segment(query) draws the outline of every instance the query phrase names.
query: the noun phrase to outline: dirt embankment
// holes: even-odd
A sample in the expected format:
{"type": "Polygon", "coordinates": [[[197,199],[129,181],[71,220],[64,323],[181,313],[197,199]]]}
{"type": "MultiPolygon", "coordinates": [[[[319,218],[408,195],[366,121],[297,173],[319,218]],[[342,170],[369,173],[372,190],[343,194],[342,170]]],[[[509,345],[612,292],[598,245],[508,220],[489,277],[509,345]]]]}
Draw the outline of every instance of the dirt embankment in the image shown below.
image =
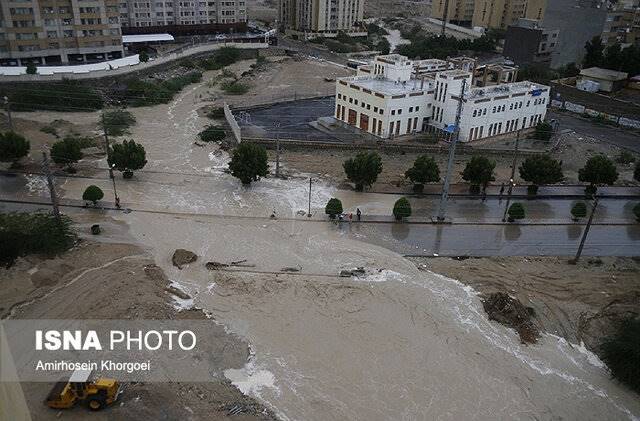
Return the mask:
{"type": "Polygon", "coordinates": [[[623,318],[640,315],[640,261],[636,258],[585,258],[577,265],[569,265],[566,258],[552,257],[497,257],[493,258],[473,258],[462,260],[447,258],[410,258],[417,264],[465,283],[484,295],[501,292],[518,299],[524,306],[533,308],[533,321],[540,331],[561,336],[574,343],[584,342],[587,347],[598,354],[602,339],[614,332],[623,318]]]}
{"type": "MultiPolygon", "coordinates": [[[[199,310],[177,310],[172,304],[174,299],[165,274],[145,251],[136,245],[80,242],[80,244],[60,257],[45,260],[34,256],[19,259],[13,267],[2,271],[0,278],[0,313],[3,318],[40,319],[204,319],[205,315],[199,310]]],[[[125,390],[119,403],[98,413],[90,413],[82,406],[62,411],[49,409],[42,402],[52,385],[48,383],[24,383],[23,388],[32,418],[38,420],[63,418],[73,420],[87,419],[98,420],[123,419],[131,420],[154,419],[229,419],[231,412],[240,414],[233,419],[254,420],[269,420],[275,418],[266,408],[245,396],[225,379],[207,383],[133,383],[124,385],[125,390]]],[[[220,373],[226,369],[243,367],[249,355],[248,345],[239,338],[224,331],[224,327],[212,321],[211,329],[225,348],[220,360],[220,373]]]]}

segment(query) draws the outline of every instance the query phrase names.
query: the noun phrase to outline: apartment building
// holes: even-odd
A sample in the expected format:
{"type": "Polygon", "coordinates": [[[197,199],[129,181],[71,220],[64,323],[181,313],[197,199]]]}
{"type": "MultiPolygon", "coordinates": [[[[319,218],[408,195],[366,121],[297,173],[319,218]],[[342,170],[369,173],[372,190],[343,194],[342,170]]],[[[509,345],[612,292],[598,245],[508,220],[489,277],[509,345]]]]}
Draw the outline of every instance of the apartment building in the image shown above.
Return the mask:
{"type": "Polygon", "coordinates": [[[288,34],[306,39],[322,36],[327,37],[335,37],[339,31],[347,32],[354,36],[367,36],[366,29],[362,26],[364,6],[364,0],[280,0],[279,7],[279,14],[280,30],[288,34]]]}
{"type": "Polygon", "coordinates": [[[515,25],[510,25],[506,31],[503,55],[511,60],[516,64],[520,66],[529,65],[544,67],[549,67],[552,59],[552,55],[557,49],[559,38],[559,30],[544,28],[539,25],[539,21],[527,19],[519,19],[515,25]]]}
{"type": "Polygon", "coordinates": [[[634,1],[620,2],[614,6],[607,14],[603,29],[602,38],[603,42],[607,47],[618,43],[627,46],[633,45],[640,46],[640,1],[636,0],[634,1]]]}
{"type": "Polygon", "coordinates": [[[120,0],[119,12],[123,27],[148,27],[182,25],[225,24],[247,22],[246,0],[125,0],[120,0]]]}
{"type": "Polygon", "coordinates": [[[38,64],[75,64],[102,61],[123,57],[123,50],[118,7],[118,0],[1,0],[0,5],[0,65],[25,65],[30,62],[38,64]]]}
{"type": "Polygon", "coordinates": [[[463,26],[506,29],[510,25],[516,23],[519,18],[524,18],[541,20],[544,16],[547,0],[433,0],[431,16],[438,19],[444,19],[446,7],[446,21],[463,26]]]}
{"type": "Polygon", "coordinates": [[[384,139],[423,131],[449,133],[454,125],[463,84],[465,84],[460,121],[460,141],[465,142],[514,132],[533,127],[545,118],[550,92],[549,87],[526,81],[505,83],[482,87],[474,87],[473,75],[470,71],[454,68],[420,76],[415,72],[415,63],[403,56],[392,54],[375,58],[374,62],[356,76],[341,78],[336,82],[336,104],[334,116],[337,120],[384,139]]]}

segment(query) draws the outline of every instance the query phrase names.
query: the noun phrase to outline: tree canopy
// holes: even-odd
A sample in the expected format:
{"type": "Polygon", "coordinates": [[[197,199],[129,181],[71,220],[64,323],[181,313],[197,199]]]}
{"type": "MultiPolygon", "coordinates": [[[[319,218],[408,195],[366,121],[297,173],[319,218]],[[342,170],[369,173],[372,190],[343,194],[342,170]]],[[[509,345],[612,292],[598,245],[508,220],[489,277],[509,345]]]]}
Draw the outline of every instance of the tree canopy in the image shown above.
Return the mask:
{"type": "Polygon", "coordinates": [[[10,131],[11,132],[0,133],[0,162],[11,162],[15,164],[16,162],[27,155],[30,149],[30,142],[20,135],[10,131]]]}
{"type": "Polygon", "coordinates": [[[73,138],[66,138],[53,144],[50,152],[52,160],[58,164],[67,165],[68,169],[72,169],[72,165],[80,160],[83,156],[80,142],[73,138]]]}
{"type": "Polygon", "coordinates": [[[123,172],[123,176],[127,178],[131,176],[134,170],[138,170],[144,167],[147,163],[146,156],[146,152],[144,148],[141,144],[137,144],[134,140],[124,140],[122,144],[115,144],[109,148],[108,161],[109,166],[113,165],[116,170],[123,172]]]}
{"type": "Polygon", "coordinates": [[[103,192],[99,187],[94,185],[89,185],[85,190],[83,194],[82,199],[86,201],[91,201],[95,206],[97,202],[97,201],[101,200],[104,196],[103,192]]]}
{"type": "Polygon", "coordinates": [[[533,138],[545,141],[549,141],[552,137],[553,131],[551,124],[545,121],[541,121],[536,125],[534,134],[533,138]]]}
{"type": "Polygon", "coordinates": [[[593,185],[609,185],[614,183],[618,178],[619,174],[614,163],[604,155],[596,155],[588,160],[583,168],[579,169],[578,177],[580,182],[587,182],[593,185]]]}
{"type": "Polygon", "coordinates": [[[564,177],[562,169],[562,162],[554,159],[550,156],[545,154],[546,155],[538,155],[526,158],[519,168],[520,177],[524,180],[536,185],[547,184],[553,184],[562,181],[564,177]]]}
{"type": "Polygon", "coordinates": [[[584,45],[586,53],[583,62],[583,68],[598,67],[625,72],[632,76],[640,73],[640,47],[635,45],[631,45],[624,47],[618,43],[605,48],[600,37],[595,37],[584,45]]]}
{"type": "Polygon", "coordinates": [[[411,216],[412,212],[411,206],[408,200],[404,196],[395,202],[393,209],[393,214],[396,220],[400,221],[404,218],[411,216]]]}
{"type": "Polygon", "coordinates": [[[343,212],[343,208],[342,204],[340,200],[336,198],[331,198],[328,202],[325,208],[325,212],[331,219],[335,218],[335,216],[342,213],[343,212]]]}
{"type": "Polygon", "coordinates": [[[343,163],[343,167],[348,179],[355,184],[356,191],[361,191],[366,187],[370,186],[376,181],[378,176],[382,171],[383,168],[381,156],[376,152],[360,152],[354,158],[350,158],[343,163]]]}
{"type": "Polygon", "coordinates": [[[268,174],[268,162],[266,149],[264,147],[250,143],[240,143],[234,150],[229,166],[232,175],[240,180],[244,185],[248,185],[253,181],[257,181],[268,174]]]}
{"type": "Polygon", "coordinates": [[[440,174],[438,165],[432,157],[425,155],[421,155],[415,160],[414,165],[405,172],[405,177],[417,184],[422,184],[430,182],[436,182],[440,180],[440,174]]]}
{"type": "Polygon", "coordinates": [[[462,174],[463,179],[473,185],[486,187],[488,183],[494,180],[493,172],[497,163],[483,156],[474,156],[467,164],[462,174]]]}
{"type": "Polygon", "coordinates": [[[636,318],[630,318],[623,321],[620,325],[616,333],[607,338],[602,345],[602,359],[607,365],[614,377],[637,392],[640,392],[640,319],[636,318]]]}

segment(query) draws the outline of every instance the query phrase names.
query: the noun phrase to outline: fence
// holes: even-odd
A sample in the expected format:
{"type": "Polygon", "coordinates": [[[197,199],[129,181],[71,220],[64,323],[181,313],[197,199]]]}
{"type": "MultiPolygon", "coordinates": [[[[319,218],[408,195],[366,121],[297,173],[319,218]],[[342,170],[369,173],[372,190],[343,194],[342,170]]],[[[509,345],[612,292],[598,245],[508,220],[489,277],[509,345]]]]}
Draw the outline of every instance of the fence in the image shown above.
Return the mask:
{"type": "Polygon", "coordinates": [[[568,101],[553,100],[550,107],[562,109],[578,114],[585,115],[595,118],[603,119],[627,128],[640,129],[640,120],[633,119],[611,114],[588,108],[586,106],[568,101]]]}
{"type": "Polygon", "coordinates": [[[233,133],[235,139],[238,144],[241,143],[241,131],[239,126],[236,120],[227,103],[225,102],[223,106],[225,117],[233,133]]]}
{"type": "Polygon", "coordinates": [[[48,75],[4,75],[0,76],[0,83],[7,82],[35,82],[58,81],[71,79],[76,80],[86,80],[117,76],[144,70],[187,57],[216,50],[225,47],[233,47],[241,49],[257,49],[268,48],[269,44],[262,42],[217,42],[211,43],[201,44],[162,56],[150,61],[133,65],[125,66],[115,69],[105,70],[101,70],[85,73],[59,73],[48,75]]]}

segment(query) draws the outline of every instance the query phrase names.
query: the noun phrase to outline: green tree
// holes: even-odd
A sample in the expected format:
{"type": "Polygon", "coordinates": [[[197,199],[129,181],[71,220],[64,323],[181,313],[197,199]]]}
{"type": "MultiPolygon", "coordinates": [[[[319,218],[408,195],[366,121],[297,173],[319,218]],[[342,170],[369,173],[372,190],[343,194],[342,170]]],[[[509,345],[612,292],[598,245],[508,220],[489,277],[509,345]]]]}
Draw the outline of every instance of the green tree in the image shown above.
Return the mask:
{"type": "Polygon", "coordinates": [[[342,204],[340,200],[336,198],[331,198],[327,203],[326,207],[325,208],[325,214],[329,215],[330,220],[331,219],[335,219],[336,215],[340,214],[343,212],[343,208],[342,204]]]}
{"type": "Polygon", "coordinates": [[[608,69],[620,71],[622,68],[624,62],[624,58],[621,45],[617,43],[606,48],[603,59],[602,66],[608,69]]]}
{"type": "Polygon", "coordinates": [[[104,193],[103,192],[99,187],[94,185],[89,185],[85,190],[82,197],[83,200],[92,202],[95,207],[97,203],[97,202],[103,198],[104,197],[104,193]]]}
{"type": "Polygon", "coordinates": [[[640,319],[636,317],[631,317],[622,322],[616,332],[605,340],[601,347],[603,360],[611,371],[613,377],[625,384],[636,392],[640,392],[640,319]]]}
{"type": "Polygon", "coordinates": [[[581,201],[580,202],[576,202],[571,209],[571,213],[572,215],[574,220],[578,220],[578,219],[586,217],[587,213],[587,208],[585,203],[581,201]]]}
{"type": "Polygon", "coordinates": [[[20,159],[26,156],[30,149],[30,142],[20,135],[10,131],[11,132],[0,133],[0,162],[11,162],[13,167],[15,167],[20,159]]]}
{"type": "Polygon", "coordinates": [[[508,210],[509,222],[512,222],[516,220],[523,219],[525,218],[525,210],[524,206],[520,203],[515,202],[511,205],[508,210]]]}
{"type": "Polygon", "coordinates": [[[354,158],[350,158],[343,163],[343,168],[348,179],[355,184],[356,191],[363,191],[365,187],[369,187],[376,181],[378,176],[382,171],[383,168],[381,156],[376,152],[360,152],[354,158]]]}
{"type": "Polygon", "coordinates": [[[604,46],[602,40],[600,36],[596,36],[586,43],[585,46],[586,53],[583,60],[583,68],[597,67],[601,66],[604,60],[604,46]]]}
{"type": "Polygon", "coordinates": [[[620,152],[620,153],[616,158],[616,163],[623,165],[627,165],[632,163],[636,161],[636,158],[631,152],[624,150],[620,152]]]}
{"type": "Polygon", "coordinates": [[[234,149],[229,166],[232,175],[240,180],[244,185],[248,185],[253,181],[257,181],[262,177],[266,176],[268,172],[268,162],[266,149],[261,146],[249,143],[242,143],[234,149]]]}
{"type": "Polygon", "coordinates": [[[432,157],[425,155],[421,155],[415,160],[414,165],[405,172],[405,177],[411,180],[414,184],[414,191],[418,192],[422,192],[424,187],[424,183],[435,182],[439,181],[440,179],[439,167],[432,157]]]}
{"type": "Polygon", "coordinates": [[[139,58],[140,62],[141,62],[145,63],[149,61],[149,57],[148,53],[144,50],[139,53],[139,58]]]}
{"type": "Polygon", "coordinates": [[[136,117],[130,112],[123,109],[115,109],[117,110],[104,111],[102,118],[103,131],[105,129],[108,135],[116,136],[120,136],[126,133],[128,128],[136,123],[136,117]]]}
{"type": "Polygon", "coordinates": [[[205,128],[205,130],[201,131],[199,134],[200,139],[205,142],[215,142],[220,141],[224,139],[226,135],[224,127],[220,126],[210,125],[205,128]]]}
{"type": "Polygon", "coordinates": [[[462,174],[463,179],[471,184],[473,190],[477,190],[481,185],[483,189],[486,189],[488,183],[494,180],[493,172],[497,163],[483,156],[474,156],[467,164],[462,174]]]}
{"type": "Polygon", "coordinates": [[[241,52],[238,48],[232,47],[221,47],[217,52],[214,57],[216,63],[223,67],[234,63],[240,59],[241,52]]]}
{"type": "Polygon", "coordinates": [[[30,61],[31,62],[27,63],[26,70],[26,74],[33,75],[37,74],[37,68],[36,64],[30,61]]]}
{"type": "Polygon", "coordinates": [[[597,155],[592,157],[588,160],[583,168],[579,169],[578,175],[579,181],[590,183],[586,194],[595,194],[598,185],[609,185],[614,183],[618,178],[619,174],[614,163],[604,155],[597,155]]]}
{"type": "Polygon", "coordinates": [[[412,212],[411,206],[408,200],[404,196],[395,202],[393,209],[393,214],[396,220],[400,221],[404,218],[411,216],[412,212]]]}
{"type": "Polygon", "coordinates": [[[382,37],[377,43],[375,49],[376,47],[376,50],[380,51],[382,55],[390,54],[390,50],[391,46],[389,42],[386,38],[382,37]]]}
{"type": "Polygon", "coordinates": [[[80,143],[75,138],[66,138],[53,144],[50,152],[52,160],[56,163],[62,165],[66,165],[66,171],[71,172],[75,171],[73,164],[77,163],[83,156],[80,143]]]}
{"type": "Polygon", "coordinates": [[[133,140],[124,140],[122,144],[115,144],[110,147],[108,155],[108,164],[123,173],[123,178],[127,179],[133,177],[133,171],[141,169],[147,164],[146,156],[146,152],[143,146],[137,143],[133,140]]]}
{"type": "Polygon", "coordinates": [[[529,187],[529,193],[535,195],[537,192],[539,184],[553,184],[562,181],[564,177],[562,170],[562,162],[554,159],[548,155],[537,155],[528,158],[523,162],[519,168],[520,178],[533,184],[529,187]]]}
{"type": "Polygon", "coordinates": [[[543,121],[536,125],[534,134],[534,138],[539,140],[548,141],[551,139],[553,133],[553,129],[550,123],[543,121]]]}

